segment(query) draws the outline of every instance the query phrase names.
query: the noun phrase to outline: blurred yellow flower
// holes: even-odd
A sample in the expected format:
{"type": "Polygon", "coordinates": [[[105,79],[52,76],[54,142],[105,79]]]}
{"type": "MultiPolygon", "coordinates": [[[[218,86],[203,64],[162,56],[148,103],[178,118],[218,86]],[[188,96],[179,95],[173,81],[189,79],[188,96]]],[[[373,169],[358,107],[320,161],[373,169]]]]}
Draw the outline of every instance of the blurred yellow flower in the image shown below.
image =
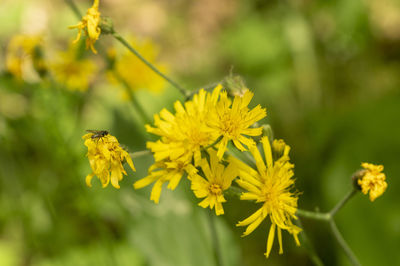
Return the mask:
{"type": "Polygon", "coordinates": [[[256,162],[257,171],[234,157],[229,158],[230,162],[236,164],[239,169],[239,179],[235,181],[247,192],[241,194],[241,200],[254,200],[258,203],[263,203],[262,207],[246,219],[238,223],[237,226],[247,226],[243,236],[246,236],[255,230],[263,220],[269,216],[271,223],[265,256],[269,256],[275,237],[275,231],[277,231],[279,244],[280,248],[279,253],[283,253],[282,242],[282,230],[287,230],[294,238],[297,245],[300,245],[297,235],[302,230],[292,223],[292,219],[297,219],[296,215],[298,196],[290,190],[294,187],[293,170],[294,165],[289,162],[289,153],[290,147],[285,144],[282,150],[282,141],[274,141],[272,146],[280,149],[273,151],[278,156],[274,163],[270,142],[267,137],[263,137],[261,141],[263,146],[266,163],[266,165],[256,145],[251,145],[249,149],[256,162]]]}
{"type": "Polygon", "coordinates": [[[224,197],[223,192],[229,188],[238,171],[234,164],[230,164],[225,168],[224,164],[219,163],[219,160],[217,156],[216,151],[209,149],[208,152],[210,156],[210,164],[206,159],[202,159],[202,162],[200,164],[202,171],[205,175],[206,179],[194,172],[188,176],[191,181],[191,188],[197,198],[206,198],[198,204],[200,206],[204,208],[210,207],[211,210],[215,207],[216,216],[217,215],[225,214],[221,203],[226,202],[224,197]]]}
{"type": "Polygon", "coordinates": [[[55,62],[51,64],[51,69],[54,75],[54,77],[59,83],[64,85],[67,89],[72,90],[85,91],[88,89],[90,82],[94,80],[98,67],[91,60],[82,58],[78,58],[78,51],[79,47],[74,46],[70,45],[69,49],[64,52],[59,52],[58,58],[55,62]]]}
{"type": "Polygon", "coordinates": [[[98,137],[92,133],[88,133],[81,137],[85,140],[84,144],[88,147],[88,151],[87,155],[93,172],[86,177],[86,182],[87,186],[91,187],[91,181],[94,175],[98,177],[102,184],[102,188],[106,187],[111,179],[111,184],[116,188],[120,188],[118,182],[122,180],[123,174],[127,175],[122,163],[125,160],[133,171],[136,171],[130,156],[124,149],[120,147],[118,140],[113,136],[109,134],[105,134],[104,136],[98,137]]]}
{"type": "MultiPolygon", "coordinates": [[[[120,57],[113,50],[109,50],[109,57],[113,62],[113,67],[107,74],[110,82],[117,83],[119,78],[123,79],[133,91],[144,89],[154,92],[160,92],[165,88],[166,82],[163,78],[158,75],[134,55],[130,52],[124,49],[120,57]]],[[[149,40],[147,40],[140,42],[130,37],[130,42],[140,54],[150,62],[164,74],[169,70],[166,64],[158,62],[157,58],[159,53],[159,48],[154,43],[149,40]]]]}
{"type": "Polygon", "coordinates": [[[46,65],[40,48],[42,44],[42,40],[41,36],[35,35],[26,35],[20,34],[12,37],[7,47],[6,62],[5,61],[7,71],[11,73],[14,76],[19,79],[23,79],[23,65],[27,62],[31,62],[36,71],[41,75],[46,71],[46,65]]]}
{"type": "Polygon", "coordinates": [[[218,158],[221,159],[226,150],[227,145],[229,140],[232,140],[235,146],[241,151],[245,151],[247,149],[241,144],[244,144],[248,147],[252,145],[254,141],[244,136],[244,135],[251,136],[259,136],[262,132],[262,127],[254,128],[250,128],[253,124],[266,116],[266,110],[259,105],[249,111],[248,105],[253,97],[253,93],[248,90],[245,91],[243,96],[234,96],[233,104],[228,97],[226,91],[220,93],[220,99],[216,105],[214,112],[210,112],[210,116],[208,122],[209,126],[222,138],[218,146],[218,158]]]}
{"type": "Polygon", "coordinates": [[[189,173],[193,173],[197,171],[191,164],[187,162],[177,161],[161,161],[153,164],[149,169],[149,175],[139,180],[134,183],[134,188],[139,189],[149,185],[154,182],[155,182],[152,189],[150,199],[153,200],[158,205],[162,190],[162,186],[165,182],[169,182],[167,188],[173,190],[176,188],[185,172],[189,173]]]}
{"type": "Polygon", "coordinates": [[[94,0],[92,7],[88,9],[86,14],[78,24],[69,27],[69,29],[78,29],[78,33],[77,37],[74,41],[74,43],[79,41],[83,30],[86,36],[87,36],[86,41],[86,49],[90,48],[93,52],[93,53],[97,54],[95,47],[94,49],[94,44],[98,39],[100,35],[101,31],[99,26],[100,22],[100,13],[98,10],[99,4],[99,0],[94,0]]]}
{"type": "Polygon", "coordinates": [[[362,163],[361,166],[366,170],[362,170],[361,173],[362,176],[358,179],[358,184],[361,188],[362,193],[366,195],[369,191],[369,198],[372,203],[375,199],[383,194],[387,188],[386,177],[384,173],[382,173],[384,166],[382,165],[376,165],[368,163],[362,163]]]}

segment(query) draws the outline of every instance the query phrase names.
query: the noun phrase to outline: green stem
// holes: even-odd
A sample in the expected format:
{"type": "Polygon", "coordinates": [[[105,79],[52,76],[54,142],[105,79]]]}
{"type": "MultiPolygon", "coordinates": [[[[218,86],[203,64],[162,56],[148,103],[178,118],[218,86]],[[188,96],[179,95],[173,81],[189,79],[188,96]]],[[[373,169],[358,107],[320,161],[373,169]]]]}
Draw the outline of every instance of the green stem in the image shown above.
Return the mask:
{"type": "MultiPolygon", "coordinates": [[[[315,250],[315,249],[309,239],[305,231],[303,230],[300,234],[301,241],[304,245],[305,249],[307,250],[308,254],[313,262],[316,266],[322,266],[324,265],[322,261],[319,257],[315,250]]],[[[303,228],[303,226],[300,220],[301,219],[299,219],[294,222],[301,228],[303,228]]]]}
{"type": "Polygon", "coordinates": [[[75,3],[73,2],[75,1],[70,0],[66,0],[64,1],[68,4],[75,14],[79,19],[82,18],[82,14],[79,10],[75,3]]]}
{"type": "Polygon", "coordinates": [[[144,124],[150,123],[150,120],[147,114],[141,105],[137,100],[131,87],[127,81],[115,70],[114,69],[113,73],[117,80],[124,86],[125,90],[129,97],[132,104],[139,114],[144,122],[146,123],[144,124]]]}
{"type": "Polygon", "coordinates": [[[243,192],[245,192],[244,190],[232,184],[225,193],[228,195],[239,198],[240,200],[240,196],[241,196],[243,192]]]}
{"type": "MultiPolygon", "coordinates": [[[[114,31],[110,34],[112,34],[115,39],[116,39],[122,44],[131,52],[136,56],[145,64],[157,74],[167,81],[168,82],[177,89],[179,90],[182,95],[186,98],[190,97],[191,92],[185,89],[177,83],[168,77],[159,70],[151,63],[148,61],[135,49],[120,35],[116,32],[114,31]]],[[[81,13],[76,5],[73,0],[65,0],[65,1],[70,7],[76,15],[79,18],[83,17],[81,13]]]]}
{"type": "Polygon", "coordinates": [[[132,159],[148,155],[152,154],[151,153],[151,151],[149,150],[142,150],[144,151],[139,151],[131,153],[128,154],[130,155],[132,159]]]}
{"type": "Polygon", "coordinates": [[[352,265],[356,266],[360,266],[361,265],[357,258],[348,245],[342,236],[337,227],[332,217],[329,222],[333,234],[341,247],[342,248],[352,264],[352,265]]]}
{"type": "Polygon", "coordinates": [[[206,91],[212,90],[214,88],[219,84],[220,84],[224,81],[221,81],[217,82],[211,83],[200,88],[192,90],[191,91],[187,93],[186,98],[186,100],[188,100],[190,99],[202,89],[204,89],[206,91]]]}
{"type": "Polygon", "coordinates": [[[216,144],[220,142],[220,141],[223,137],[224,136],[220,136],[220,137],[216,139],[213,143],[207,146],[202,148],[203,150],[207,151],[207,149],[214,147],[216,144]]]}
{"type": "Polygon", "coordinates": [[[341,201],[337,203],[333,209],[329,212],[332,217],[343,207],[345,203],[353,197],[357,192],[358,191],[353,188],[341,201]]]}
{"type": "Polygon", "coordinates": [[[328,222],[333,234],[340,246],[342,248],[352,264],[356,266],[360,265],[359,261],[346,242],[339,231],[333,219],[334,215],[357,193],[357,189],[353,189],[348,193],[346,194],[344,198],[335,205],[330,212],[326,213],[322,213],[309,211],[298,209],[296,214],[301,217],[328,222]]]}
{"type": "Polygon", "coordinates": [[[184,97],[188,97],[189,94],[190,96],[190,92],[185,89],[175,82],[168,77],[159,70],[152,64],[148,61],[135,49],[120,35],[116,32],[111,33],[116,40],[117,40],[136,56],[145,64],[157,74],[167,81],[168,82],[173,86],[180,91],[184,97]]]}
{"type": "Polygon", "coordinates": [[[323,213],[308,211],[300,209],[297,210],[297,215],[301,217],[317,220],[325,221],[329,221],[331,219],[331,215],[328,213],[323,213]]]}
{"type": "Polygon", "coordinates": [[[211,233],[212,243],[213,251],[215,259],[216,265],[219,266],[223,266],[222,259],[221,251],[220,249],[219,240],[216,228],[215,219],[215,217],[212,211],[213,210],[208,210],[208,217],[209,225],[211,233]]]}

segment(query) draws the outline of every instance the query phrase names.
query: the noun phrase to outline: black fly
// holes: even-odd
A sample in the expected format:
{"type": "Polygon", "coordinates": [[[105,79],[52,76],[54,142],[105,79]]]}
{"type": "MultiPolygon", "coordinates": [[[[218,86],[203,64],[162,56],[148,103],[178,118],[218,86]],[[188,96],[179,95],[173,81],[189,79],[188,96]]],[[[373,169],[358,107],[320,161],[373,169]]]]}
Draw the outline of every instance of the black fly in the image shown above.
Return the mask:
{"type": "Polygon", "coordinates": [[[88,132],[94,134],[90,137],[93,139],[97,139],[99,140],[104,137],[108,135],[109,133],[108,131],[104,130],[101,131],[97,130],[85,130],[88,132]]]}

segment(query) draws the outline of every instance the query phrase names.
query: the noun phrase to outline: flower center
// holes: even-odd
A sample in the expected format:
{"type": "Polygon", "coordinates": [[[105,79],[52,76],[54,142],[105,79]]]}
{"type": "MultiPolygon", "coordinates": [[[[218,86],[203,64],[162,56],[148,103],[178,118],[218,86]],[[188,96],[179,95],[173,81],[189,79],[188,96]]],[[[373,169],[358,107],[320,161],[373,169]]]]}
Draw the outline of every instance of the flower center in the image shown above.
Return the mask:
{"type": "Polygon", "coordinates": [[[216,195],[220,195],[222,193],[222,189],[221,189],[220,185],[216,184],[211,184],[209,187],[209,192],[212,194],[216,195]]]}
{"type": "Polygon", "coordinates": [[[230,137],[232,137],[236,136],[238,131],[239,125],[239,119],[234,119],[231,114],[226,113],[220,118],[220,122],[221,124],[220,129],[224,135],[226,135],[230,137]]]}
{"type": "Polygon", "coordinates": [[[210,142],[210,136],[208,133],[204,132],[203,132],[197,128],[191,128],[191,130],[189,131],[187,136],[188,138],[189,145],[193,148],[197,147],[204,146],[208,145],[210,142]]]}

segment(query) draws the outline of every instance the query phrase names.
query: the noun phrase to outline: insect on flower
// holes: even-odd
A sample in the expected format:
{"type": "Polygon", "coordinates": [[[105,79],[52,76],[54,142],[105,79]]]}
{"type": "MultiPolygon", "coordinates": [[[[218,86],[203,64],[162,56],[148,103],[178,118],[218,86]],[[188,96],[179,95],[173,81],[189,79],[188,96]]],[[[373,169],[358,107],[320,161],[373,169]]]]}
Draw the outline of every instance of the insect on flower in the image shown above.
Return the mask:
{"type": "Polygon", "coordinates": [[[109,134],[109,132],[105,130],[99,131],[101,130],[85,130],[88,132],[94,134],[90,137],[93,139],[97,139],[97,141],[101,139],[109,134]]]}

